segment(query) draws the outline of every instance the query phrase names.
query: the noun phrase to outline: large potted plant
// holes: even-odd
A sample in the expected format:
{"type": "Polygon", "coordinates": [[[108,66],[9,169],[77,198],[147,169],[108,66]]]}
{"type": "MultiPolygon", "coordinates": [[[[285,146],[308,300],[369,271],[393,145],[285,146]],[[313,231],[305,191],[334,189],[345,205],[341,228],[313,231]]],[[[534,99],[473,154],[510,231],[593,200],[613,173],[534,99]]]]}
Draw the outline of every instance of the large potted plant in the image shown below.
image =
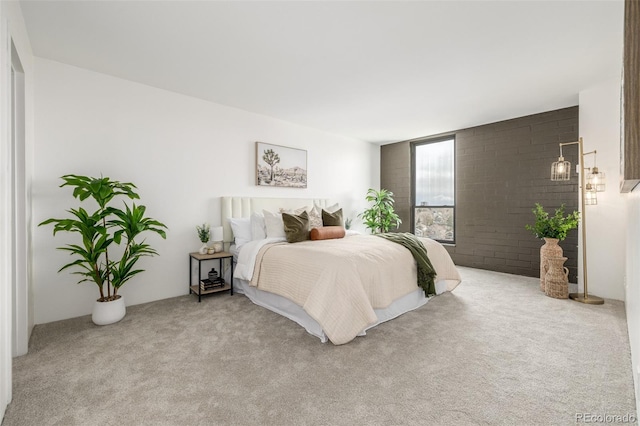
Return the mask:
{"type": "Polygon", "coordinates": [[[544,210],[543,206],[536,202],[533,212],[536,218],[534,225],[525,224],[525,228],[533,233],[537,238],[543,239],[545,243],[540,250],[540,282],[541,290],[545,292],[545,267],[550,257],[563,257],[563,251],[558,243],[566,238],[569,231],[577,227],[580,220],[580,216],[579,212],[575,211],[565,215],[565,205],[563,204],[555,210],[555,214],[552,216],[544,210]]]}
{"type": "Polygon", "coordinates": [[[371,230],[372,233],[380,233],[389,232],[392,227],[395,229],[402,223],[401,220],[394,210],[394,205],[393,192],[383,189],[377,190],[370,188],[367,193],[366,200],[373,204],[358,216],[363,219],[364,225],[371,230]]]}
{"type": "Polygon", "coordinates": [[[166,239],[165,225],[153,219],[145,217],[146,206],[133,204],[129,206],[125,201],[122,209],[111,205],[116,201],[116,197],[126,197],[133,200],[140,198],[133,183],[114,181],[107,177],[96,178],[69,174],[61,177],[64,182],[61,187],[69,186],[73,188],[73,197],[82,201],[92,198],[98,207],[91,213],[81,207],[69,209],[70,218],[60,219],[52,218],[44,221],[38,225],[54,224],[53,234],[63,231],[77,234],[81,239],[80,244],[68,244],[58,249],[67,251],[74,257],[73,261],[61,267],[58,272],[71,268],[82,278],[77,283],[88,281],[97,285],[100,296],[94,304],[92,319],[98,325],[110,324],[121,320],[126,314],[124,300],[118,291],[124,284],[144,270],[135,267],[141,257],[158,255],[156,251],[148,244],[138,239],[143,233],[153,232],[166,239]]]}

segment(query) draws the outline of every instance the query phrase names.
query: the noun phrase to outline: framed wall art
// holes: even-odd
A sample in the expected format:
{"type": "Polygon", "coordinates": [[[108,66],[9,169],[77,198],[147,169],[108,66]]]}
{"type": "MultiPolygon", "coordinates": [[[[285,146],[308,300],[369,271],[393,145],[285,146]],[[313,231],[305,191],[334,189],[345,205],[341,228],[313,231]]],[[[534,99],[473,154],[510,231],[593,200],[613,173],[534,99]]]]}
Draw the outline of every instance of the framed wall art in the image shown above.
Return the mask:
{"type": "Polygon", "coordinates": [[[256,142],[256,185],[261,186],[288,187],[303,188],[307,188],[307,151],[305,150],[287,147],[260,142],[256,142]]]}

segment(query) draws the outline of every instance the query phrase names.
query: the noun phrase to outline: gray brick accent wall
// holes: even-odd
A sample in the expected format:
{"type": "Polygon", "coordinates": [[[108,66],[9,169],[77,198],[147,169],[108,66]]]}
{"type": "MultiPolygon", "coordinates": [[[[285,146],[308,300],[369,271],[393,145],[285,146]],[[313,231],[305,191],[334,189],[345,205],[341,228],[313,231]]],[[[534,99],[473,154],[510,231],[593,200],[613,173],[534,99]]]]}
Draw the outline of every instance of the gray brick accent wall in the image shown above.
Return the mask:
{"type": "MultiPolygon", "coordinates": [[[[531,210],[537,201],[550,212],[564,203],[568,211],[578,210],[577,145],[563,148],[564,157],[573,164],[571,181],[555,182],[550,181],[551,163],[557,160],[559,153],[558,143],[578,140],[578,107],[572,107],[452,132],[456,138],[456,244],[446,246],[454,261],[458,265],[528,276],[539,276],[539,250],[543,242],[537,239],[525,228],[525,224],[533,224],[534,216],[531,210]]],[[[397,211],[403,222],[401,231],[411,231],[411,141],[381,146],[381,187],[394,191],[397,211]]],[[[565,265],[570,269],[570,282],[576,282],[578,252],[577,248],[578,232],[574,229],[561,244],[568,259],[565,265]]]]}
{"type": "Polygon", "coordinates": [[[394,193],[395,207],[396,213],[400,216],[402,223],[398,230],[400,232],[411,232],[410,220],[411,214],[411,153],[409,141],[399,143],[391,144],[381,146],[381,165],[380,172],[381,188],[389,189],[394,193]],[[385,187],[384,182],[388,183],[385,187]]]}

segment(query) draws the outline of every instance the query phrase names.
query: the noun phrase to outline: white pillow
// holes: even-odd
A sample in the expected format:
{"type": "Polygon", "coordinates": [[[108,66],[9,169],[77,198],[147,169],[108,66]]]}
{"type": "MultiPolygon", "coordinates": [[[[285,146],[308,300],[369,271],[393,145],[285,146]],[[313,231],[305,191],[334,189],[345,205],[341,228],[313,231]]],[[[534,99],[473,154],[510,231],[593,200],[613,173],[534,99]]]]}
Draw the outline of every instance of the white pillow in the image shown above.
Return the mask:
{"type": "Polygon", "coordinates": [[[267,210],[263,210],[264,220],[265,218],[266,236],[267,238],[271,238],[280,237],[285,238],[286,236],[284,229],[284,225],[281,213],[273,213],[267,210]]]}
{"type": "Polygon", "coordinates": [[[320,209],[320,213],[322,209],[330,213],[335,213],[340,207],[338,203],[334,203],[336,204],[327,207],[321,208],[320,209]]]}
{"type": "Polygon", "coordinates": [[[231,226],[234,236],[235,244],[238,251],[243,245],[252,240],[251,226],[249,218],[229,218],[228,220],[231,226]]]}
{"type": "Polygon", "coordinates": [[[250,219],[252,239],[255,240],[261,240],[266,238],[265,219],[263,213],[256,212],[251,214],[250,219]]]}
{"type": "MultiPolygon", "coordinates": [[[[322,212],[323,208],[314,203],[314,207],[309,212],[309,229],[323,227],[322,212]]],[[[338,203],[324,208],[324,210],[330,213],[334,213],[340,208],[338,203]]]]}
{"type": "Polygon", "coordinates": [[[310,210],[305,206],[302,207],[294,209],[289,209],[281,208],[279,209],[279,213],[285,213],[298,215],[303,214],[301,213],[305,211],[309,212],[310,210]]]}

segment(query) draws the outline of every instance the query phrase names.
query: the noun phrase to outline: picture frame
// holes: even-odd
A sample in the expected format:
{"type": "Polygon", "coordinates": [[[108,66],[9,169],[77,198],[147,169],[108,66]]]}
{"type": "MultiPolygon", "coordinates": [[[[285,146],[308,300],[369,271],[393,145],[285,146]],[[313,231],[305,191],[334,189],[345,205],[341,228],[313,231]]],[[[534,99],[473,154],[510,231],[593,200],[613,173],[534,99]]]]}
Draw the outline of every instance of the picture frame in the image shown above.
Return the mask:
{"type": "Polygon", "coordinates": [[[261,142],[256,142],[256,186],[307,188],[307,151],[302,149],[295,148],[261,142]]]}

